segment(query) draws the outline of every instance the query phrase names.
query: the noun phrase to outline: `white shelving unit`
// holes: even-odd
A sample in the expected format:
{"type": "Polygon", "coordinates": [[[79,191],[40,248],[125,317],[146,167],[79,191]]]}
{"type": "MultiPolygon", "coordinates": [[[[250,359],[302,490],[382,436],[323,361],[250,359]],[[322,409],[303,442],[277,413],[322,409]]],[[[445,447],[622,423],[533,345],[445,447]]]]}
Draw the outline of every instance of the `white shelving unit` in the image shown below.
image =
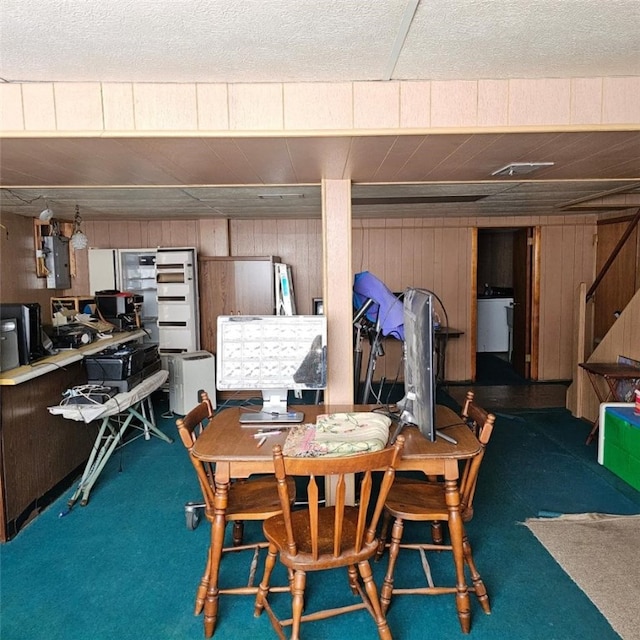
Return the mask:
{"type": "Polygon", "coordinates": [[[166,366],[166,359],[175,354],[198,351],[200,347],[200,331],[196,252],[195,248],[158,248],[156,256],[156,277],[160,354],[166,366]]]}

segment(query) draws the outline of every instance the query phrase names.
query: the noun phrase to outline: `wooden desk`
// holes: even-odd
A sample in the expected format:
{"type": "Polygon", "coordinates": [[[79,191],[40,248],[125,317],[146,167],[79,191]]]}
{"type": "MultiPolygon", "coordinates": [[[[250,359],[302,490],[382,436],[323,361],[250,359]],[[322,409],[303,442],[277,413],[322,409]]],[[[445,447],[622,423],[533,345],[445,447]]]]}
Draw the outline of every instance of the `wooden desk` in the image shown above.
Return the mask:
{"type": "MultiPolygon", "coordinates": [[[[429,475],[440,475],[445,477],[447,502],[450,515],[449,525],[456,572],[457,595],[456,602],[459,618],[468,620],[470,616],[469,596],[464,574],[463,545],[463,526],[459,511],[460,496],[458,490],[458,460],[472,457],[480,451],[480,444],[471,431],[456,413],[444,406],[437,406],[436,426],[456,440],[456,446],[439,438],[436,442],[430,442],[414,427],[406,427],[402,432],[406,439],[401,462],[398,466],[398,471],[421,471],[429,475]]],[[[216,514],[211,530],[211,556],[220,556],[222,552],[229,483],[233,478],[245,478],[257,473],[273,473],[272,448],[275,444],[285,445],[286,432],[269,438],[270,446],[257,447],[253,435],[255,429],[241,427],[239,420],[240,408],[229,408],[218,413],[196,442],[192,451],[195,457],[208,462],[215,462],[216,502],[216,514]]],[[[209,586],[204,608],[205,637],[212,637],[218,614],[218,575],[209,575],[209,586]]],[[[296,407],[305,413],[305,422],[314,422],[320,413],[350,411],[370,411],[372,407],[363,405],[313,405],[296,407]]]]}
{"type": "Polygon", "coordinates": [[[98,353],[110,347],[136,340],[142,340],[146,335],[145,331],[138,329],[130,332],[117,332],[106,338],[100,339],[76,349],[69,349],[61,350],[56,354],[37,360],[30,364],[22,366],[0,373],[0,386],[11,386],[21,384],[65,367],[75,362],[82,361],[85,356],[98,353]]]}
{"type": "Polygon", "coordinates": [[[447,344],[449,339],[455,339],[460,337],[465,334],[462,330],[449,327],[442,327],[442,326],[434,331],[435,339],[436,369],[436,381],[441,384],[446,381],[446,356],[447,344]]]}
{"type": "MultiPolygon", "coordinates": [[[[587,372],[592,386],[597,396],[600,403],[612,401],[619,402],[625,402],[619,393],[619,386],[621,382],[630,381],[640,378],[640,368],[628,364],[612,363],[592,363],[586,362],[579,365],[587,372]],[[605,380],[607,387],[603,389],[598,382],[599,378],[605,380]]],[[[597,417],[585,443],[590,444],[598,431],[599,421],[597,417]]]]}

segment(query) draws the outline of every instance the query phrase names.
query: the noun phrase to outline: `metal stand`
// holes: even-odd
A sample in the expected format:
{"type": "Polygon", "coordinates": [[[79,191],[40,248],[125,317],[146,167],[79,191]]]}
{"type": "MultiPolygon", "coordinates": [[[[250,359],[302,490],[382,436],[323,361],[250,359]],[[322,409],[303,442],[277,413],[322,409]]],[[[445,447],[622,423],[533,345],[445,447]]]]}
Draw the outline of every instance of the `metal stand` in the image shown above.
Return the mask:
{"type": "Polygon", "coordinates": [[[147,439],[154,436],[169,443],[173,441],[156,427],[150,395],[133,404],[121,413],[103,418],[94,446],[80,481],[73,495],[67,503],[70,511],[79,499],[81,506],[87,506],[91,490],[109,459],[119,446],[123,446],[140,437],[147,439]],[[122,441],[125,432],[130,427],[140,429],[141,433],[124,443],[122,441]],[[134,419],[138,420],[140,424],[131,424],[134,419]]]}
{"type": "Polygon", "coordinates": [[[369,332],[370,348],[367,370],[361,401],[362,404],[369,404],[369,398],[372,392],[373,378],[375,370],[377,358],[384,355],[384,352],[382,342],[382,334],[377,322],[375,329],[369,332]]]}
{"type": "Polygon", "coordinates": [[[369,309],[376,302],[370,298],[359,308],[354,317],[353,324],[355,329],[354,342],[354,398],[358,401],[360,382],[360,378],[362,367],[362,343],[364,334],[368,335],[370,347],[366,377],[363,390],[359,402],[367,405],[372,388],[373,376],[375,369],[376,361],[379,356],[384,356],[384,352],[382,344],[382,332],[378,317],[374,325],[366,318],[366,314],[369,309]]]}

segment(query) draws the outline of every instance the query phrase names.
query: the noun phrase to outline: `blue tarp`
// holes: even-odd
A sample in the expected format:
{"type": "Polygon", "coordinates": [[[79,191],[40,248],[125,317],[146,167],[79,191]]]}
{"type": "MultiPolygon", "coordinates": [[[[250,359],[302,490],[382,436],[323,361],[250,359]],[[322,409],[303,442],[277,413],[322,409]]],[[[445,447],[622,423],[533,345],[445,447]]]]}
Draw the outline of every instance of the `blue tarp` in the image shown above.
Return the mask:
{"type": "Polygon", "coordinates": [[[370,298],[374,303],[365,314],[367,319],[374,324],[379,320],[382,336],[389,336],[404,341],[403,310],[403,301],[391,292],[382,281],[366,270],[355,275],[353,291],[353,299],[354,309],[359,310],[370,298]]]}

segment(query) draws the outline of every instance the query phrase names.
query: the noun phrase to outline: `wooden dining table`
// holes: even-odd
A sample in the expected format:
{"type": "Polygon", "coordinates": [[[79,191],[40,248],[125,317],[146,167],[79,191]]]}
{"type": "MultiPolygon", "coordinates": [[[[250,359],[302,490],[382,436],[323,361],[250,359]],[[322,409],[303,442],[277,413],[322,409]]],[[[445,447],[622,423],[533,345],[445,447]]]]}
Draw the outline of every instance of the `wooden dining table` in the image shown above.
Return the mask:
{"type": "MultiPolygon", "coordinates": [[[[449,525],[456,575],[456,606],[462,629],[470,625],[470,600],[464,572],[463,539],[464,532],[460,511],[460,498],[458,489],[459,461],[472,457],[480,451],[481,446],[472,431],[455,412],[446,406],[438,405],[436,409],[436,427],[456,444],[439,437],[434,442],[424,437],[417,427],[408,424],[402,430],[405,440],[402,458],[397,467],[397,471],[418,471],[430,476],[442,476],[445,482],[446,500],[449,512],[449,525]]],[[[254,435],[261,425],[240,425],[240,408],[233,407],[219,411],[196,441],[191,453],[197,458],[215,464],[215,514],[211,527],[210,556],[221,558],[224,542],[226,509],[230,482],[237,478],[246,478],[255,474],[273,473],[272,447],[277,444],[284,446],[287,434],[285,427],[280,434],[268,437],[268,445],[260,446],[254,435]]],[[[217,568],[209,576],[207,595],[204,606],[204,625],[205,637],[212,637],[217,622],[219,593],[217,568]]],[[[314,423],[319,415],[329,413],[377,410],[373,405],[303,405],[295,408],[304,413],[304,423],[314,423]]],[[[219,563],[210,561],[210,567],[217,567],[219,563]]]]}

